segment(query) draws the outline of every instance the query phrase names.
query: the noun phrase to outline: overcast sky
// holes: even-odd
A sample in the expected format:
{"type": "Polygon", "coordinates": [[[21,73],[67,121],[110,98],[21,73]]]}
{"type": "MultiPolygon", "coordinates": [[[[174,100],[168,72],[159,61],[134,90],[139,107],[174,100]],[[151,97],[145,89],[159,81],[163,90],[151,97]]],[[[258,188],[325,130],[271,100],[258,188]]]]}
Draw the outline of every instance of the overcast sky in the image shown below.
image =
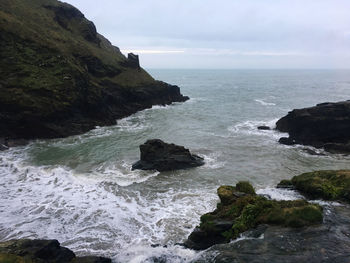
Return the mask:
{"type": "Polygon", "coordinates": [[[95,23],[97,30],[125,53],[132,51],[140,55],[141,65],[146,68],[287,68],[350,68],[350,0],[214,0],[71,0],[64,0],[80,9],[86,17],[95,23]]]}

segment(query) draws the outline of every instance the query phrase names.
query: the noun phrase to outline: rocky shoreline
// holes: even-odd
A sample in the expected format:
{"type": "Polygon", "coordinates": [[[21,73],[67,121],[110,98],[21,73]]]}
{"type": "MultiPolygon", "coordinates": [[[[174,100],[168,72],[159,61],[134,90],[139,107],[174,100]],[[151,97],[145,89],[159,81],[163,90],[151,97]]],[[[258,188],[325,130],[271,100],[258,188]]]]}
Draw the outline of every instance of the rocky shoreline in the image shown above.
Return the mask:
{"type": "Polygon", "coordinates": [[[283,137],[278,141],[283,144],[290,145],[296,144],[309,145],[318,148],[323,148],[327,151],[333,153],[350,153],[350,101],[341,101],[343,102],[327,103],[322,103],[312,107],[300,109],[294,109],[285,116],[277,121],[276,128],[279,131],[289,133],[289,137],[283,137]]]}

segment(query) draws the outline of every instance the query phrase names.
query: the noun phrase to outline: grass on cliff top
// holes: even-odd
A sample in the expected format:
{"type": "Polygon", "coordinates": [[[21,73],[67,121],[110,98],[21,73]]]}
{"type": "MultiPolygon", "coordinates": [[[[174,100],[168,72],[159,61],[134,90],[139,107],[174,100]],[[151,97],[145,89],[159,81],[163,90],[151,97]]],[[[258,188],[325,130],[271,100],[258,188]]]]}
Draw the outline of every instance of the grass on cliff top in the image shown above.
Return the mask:
{"type": "MultiPolygon", "coordinates": [[[[0,31],[11,33],[24,40],[28,40],[46,48],[54,50],[67,58],[72,58],[77,55],[95,57],[101,60],[104,64],[109,65],[121,70],[122,75],[109,78],[114,82],[122,86],[134,87],[139,86],[145,83],[151,83],[155,80],[144,70],[133,70],[126,68],[122,65],[126,60],[125,56],[105,38],[97,33],[98,44],[93,41],[87,41],[84,37],[84,33],[90,30],[90,22],[84,18],[74,18],[67,20],[62,19],[66,24],[66,29],[57,22],[55,11],[49,8],[45,8],[45,6],[55,7],[59,6],[67,8],[74,8],[68,4],[53,0],[2,0],[0,3],[0,31]]],[[[83,67],[78,70],[83,71],[83,67]]],[[[82,14],[77,10],[78,14],[82,14]]]]}

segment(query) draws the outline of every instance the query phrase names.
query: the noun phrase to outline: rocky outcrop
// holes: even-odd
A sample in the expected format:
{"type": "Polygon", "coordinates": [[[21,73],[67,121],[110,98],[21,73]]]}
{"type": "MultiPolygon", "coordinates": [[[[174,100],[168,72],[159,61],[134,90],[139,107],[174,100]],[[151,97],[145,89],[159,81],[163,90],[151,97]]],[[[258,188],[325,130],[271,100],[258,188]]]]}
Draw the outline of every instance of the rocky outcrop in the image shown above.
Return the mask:
{"type": "Polygon", "coordinates": [[[344,201],[350,203],[350,170],[326,170],[322,171],[316,171],[302,174],[294,177],[290,180],[284,180],[279,183],[277,187],[284,188],[292,188],[297,190],[309,198],[314,199],[335,200],[340,201],[344,201]]]}
{"type": "Polygon", "coordinates": [[[311,204],[304,200],[286,201],[282,201],[270,200],[262,196],[256,195],[253,187],[247,182],[240,182],[233,186],[222,186],[218,188],[218,193],[221,203],[218,204],[215,211],[202,215],[200,225],[195,228],[184,244],[189,248],[200,250],[205,249],[215,244],[227,243],[232,239],[237,238],[240,234],[261,224],[277,225],[287,227],[302,227],[322,223],[322,209],[319,205],[311,204]]]}
{"type": "Polygon", "coordinates": [[[189,150],[181,146],[166,143],[158,139],[148,140],[148,141],[140,146],[140,160],[132,165],[132,169],[152,170],[165,171],[183,169],[200,166],[204,164],[203,158],[196,155],[191,154],[189,150]]]}
{"type": "Polygon", "coordinates": [[[350,101],[341,101],[343,102],[331,103],[322,103],[310,108],[296,109],[290,112],[284,117],[277,121],[276,125],[276,129],[282,132],[289,132],[289,138],[284,137],[280,139],[281,143],[289,145],[296,144],[310,145],[318,148],[322,147],[326,150],[331,152],[350,153],[350,101]]]}
{"type": "Polygon", "coordinates": [[[130,54],[127,58],[106,39],[97,32],[93,23],[85,18],[81,12],[71,5],[54,0],[35,0],[31,1],[17,0],[2,0],[0,4],[0,112],[0,137],[12,139],[54,138],[83,133],[97,126],[111,125],[115,124],[116,120],[157,104],[162,105],[185,101],[189,98],[180,93],[179,87],[155,80],[144,70],[139,65],[138,56],[130,54]]]}
{"type": "Polygon", "coordinates": [[[25,262],[38,263],[44,263],[48,262],[57,263],[111,263],[111,259],[107,258],[94,256],[80,257],[76,257],[74,253],[67,248],[60,246],[60,243],[56,240],[40,240],[21,239],[17,240],[12,240],[0,243],[0,262],[13,263],[25,262]]]}

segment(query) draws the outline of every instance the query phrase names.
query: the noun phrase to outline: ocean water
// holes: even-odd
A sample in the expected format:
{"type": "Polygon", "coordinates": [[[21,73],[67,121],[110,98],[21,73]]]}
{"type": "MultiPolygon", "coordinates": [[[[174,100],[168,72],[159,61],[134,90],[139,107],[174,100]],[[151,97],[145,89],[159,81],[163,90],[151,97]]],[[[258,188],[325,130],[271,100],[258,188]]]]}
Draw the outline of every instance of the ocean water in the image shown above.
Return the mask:
{"type": "Polygon", "coordinates": [[[202,257],[202,253],[183,248],[175,244],[183,242],[198,223],[200,215],[214,209],[218,200],[216,189],[223,184],[234,184],[240,180],[249,180],[261,194],[268,194],[277,199],[294,199],[299,197],[297,193],[273,188],[279,181],[312,170],[349,168],[350,157],[326,153],[313,147],[279,145],[278,139],[286,135],[273,130],[267,131],[256,130],[258,125],[267,125],[273,128],[277,120],[293,108],[312,106],[318,103],[350,99],[350,71],[306,70],[149,70],[154,77],[179,86],[183,94],[188,95],[191,99],[184,103],[176,103],[170,106],[155,106],[118,121],[117,125],[109,127],[99,127],[85,134],[62,139],[35,141],[28,145],[0,153],[0,241],[16,238],[54,238],[80,255],[102,255],[110,257],[116,262],[192,262],[202,257]],[[139,145],[152,138],[158,138],[187,147],[194,153],[204,157],[207,164],[201,167],[173,172],[131,171],[131,164],[139,159],[139,145]]]}

